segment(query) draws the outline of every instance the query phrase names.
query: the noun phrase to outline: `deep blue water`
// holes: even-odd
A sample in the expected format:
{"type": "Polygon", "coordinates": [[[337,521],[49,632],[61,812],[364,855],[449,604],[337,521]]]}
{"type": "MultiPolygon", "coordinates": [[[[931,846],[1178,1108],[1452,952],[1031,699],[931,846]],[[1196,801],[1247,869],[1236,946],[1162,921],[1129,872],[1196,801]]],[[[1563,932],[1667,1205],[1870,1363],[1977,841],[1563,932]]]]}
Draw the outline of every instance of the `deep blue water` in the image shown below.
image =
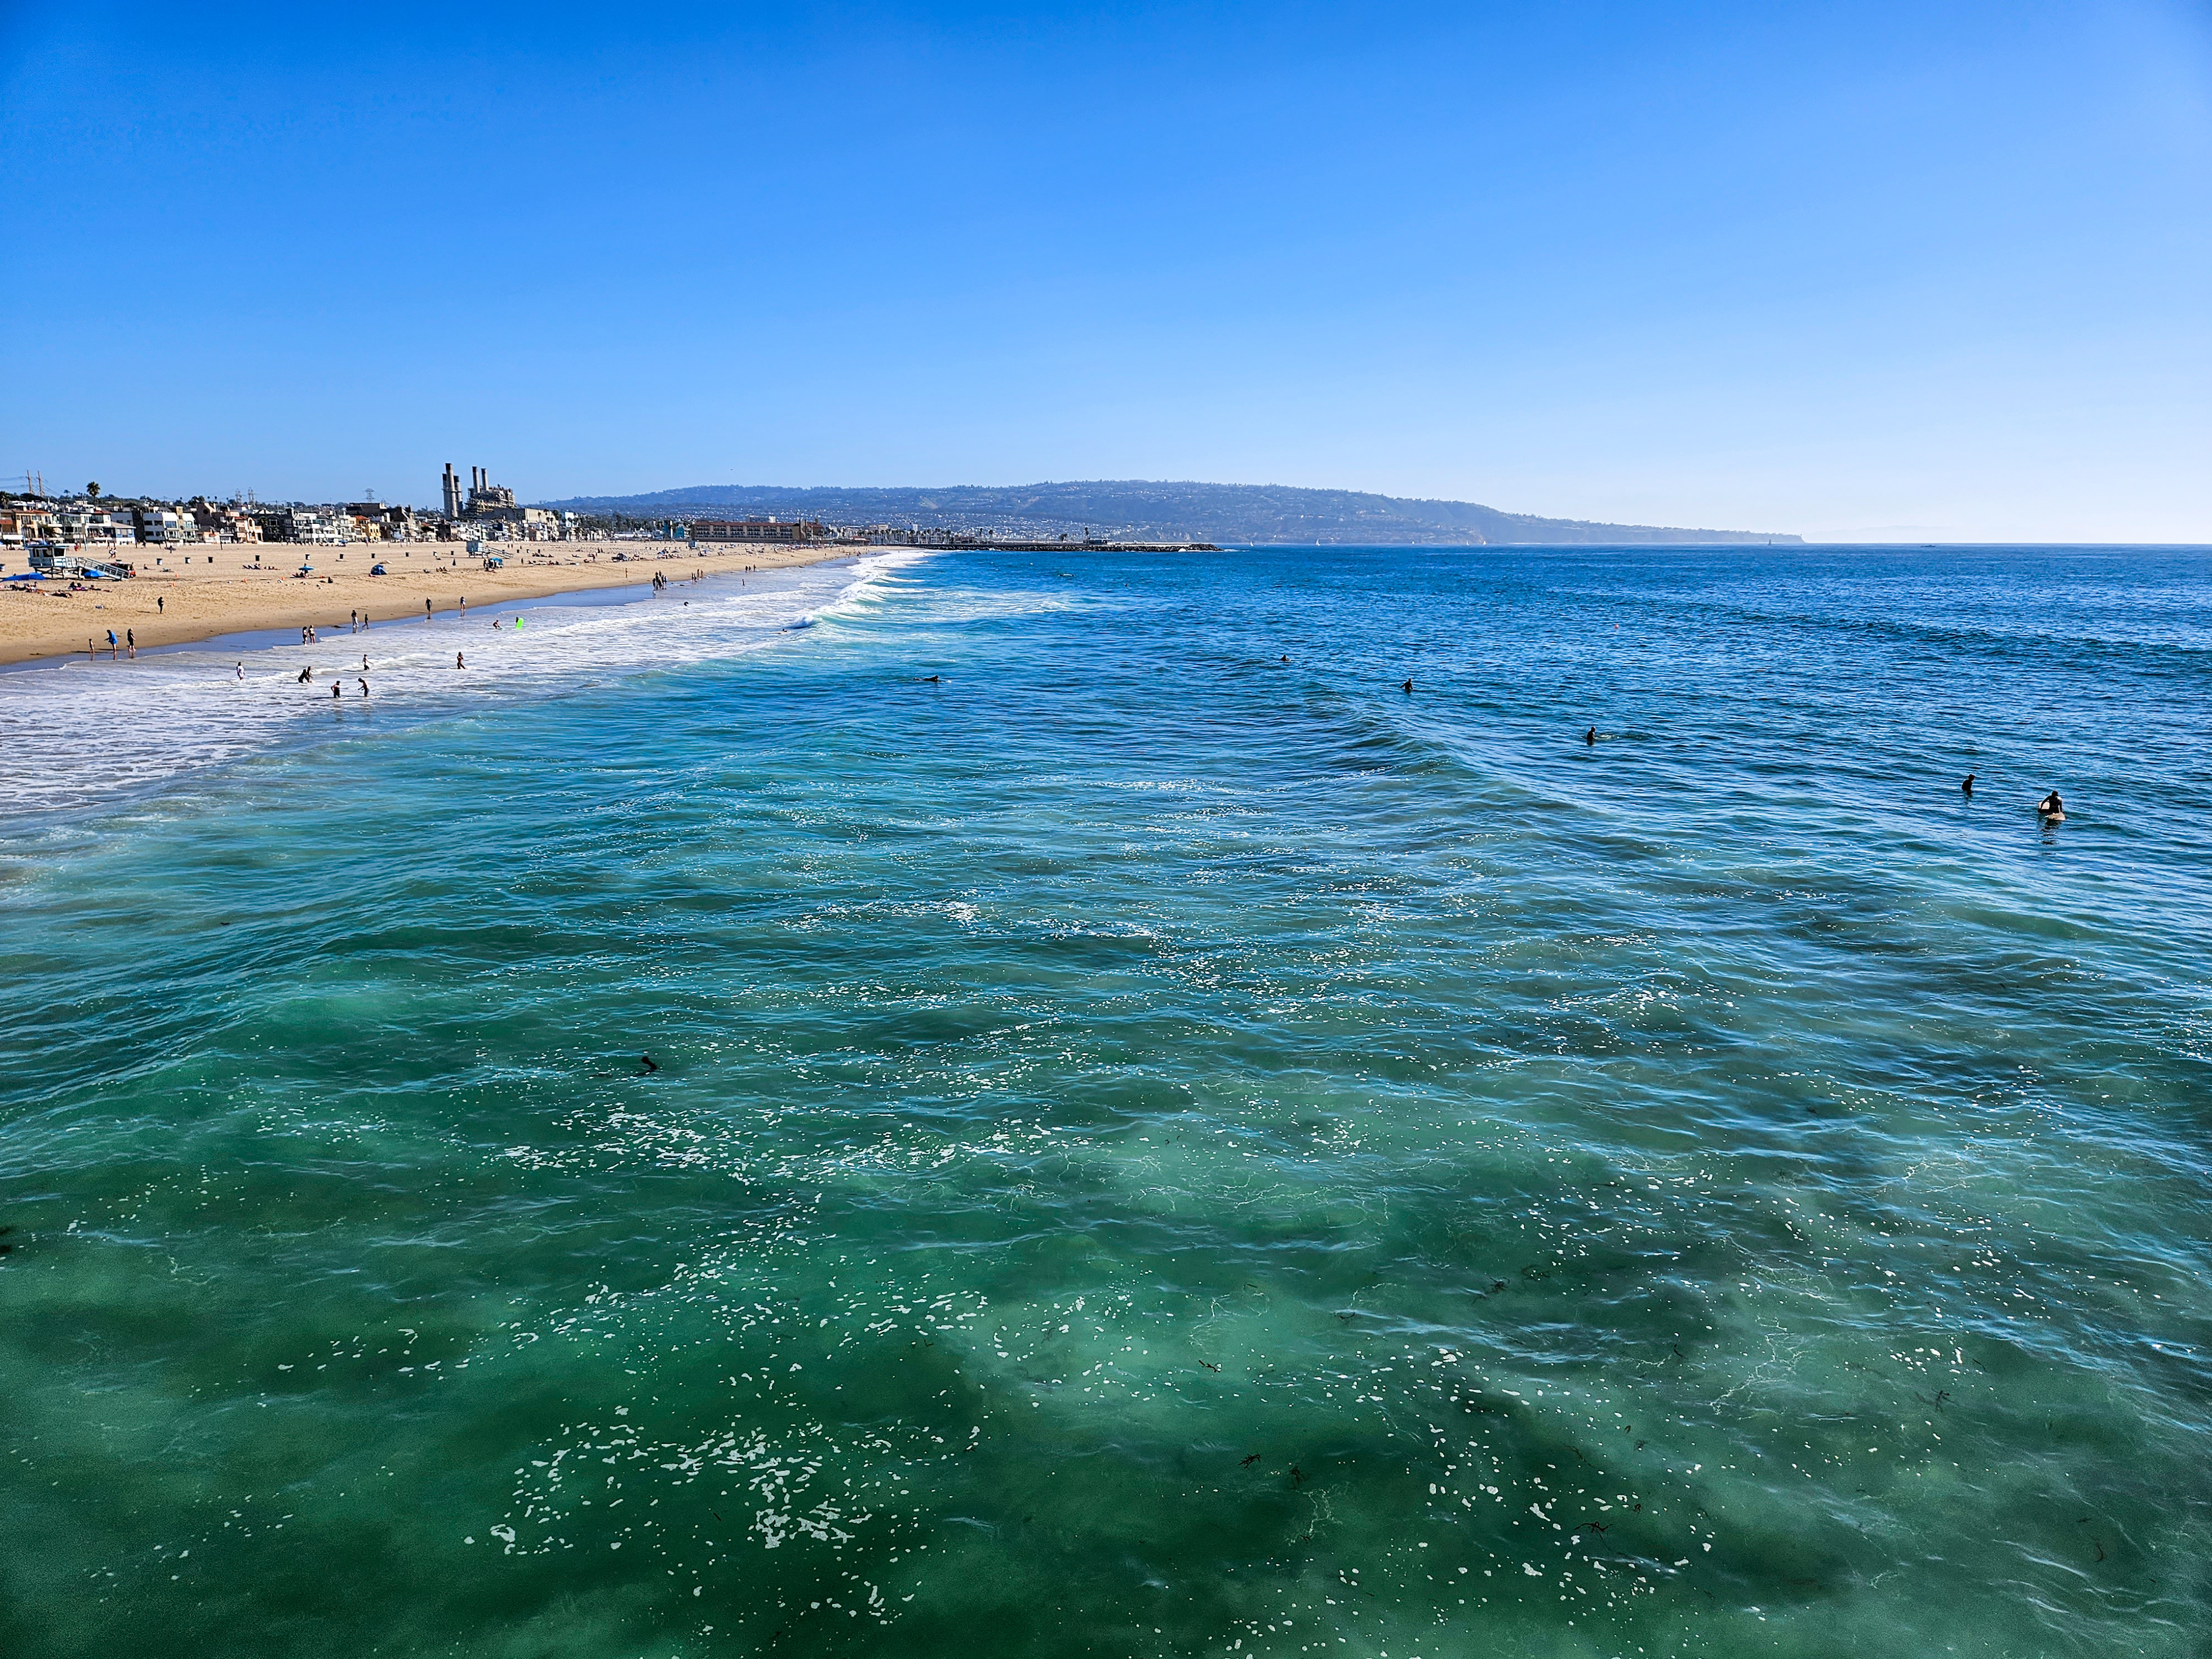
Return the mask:
{"type": "Polygon", "coordinates": [[[378,696],[335,708],[293,683],[303,647],[198,652],[0,678],[8,850],[0,859],[0,1647],[9,1654],[2044,1655],[2203,1656],[2212,1620],[2211,555],[2136,549],[1947,551],[1750,549],[900,557],[592,609],[543,606],[517,635],[418,623],[319,647],[367,651],[378,696]]]}

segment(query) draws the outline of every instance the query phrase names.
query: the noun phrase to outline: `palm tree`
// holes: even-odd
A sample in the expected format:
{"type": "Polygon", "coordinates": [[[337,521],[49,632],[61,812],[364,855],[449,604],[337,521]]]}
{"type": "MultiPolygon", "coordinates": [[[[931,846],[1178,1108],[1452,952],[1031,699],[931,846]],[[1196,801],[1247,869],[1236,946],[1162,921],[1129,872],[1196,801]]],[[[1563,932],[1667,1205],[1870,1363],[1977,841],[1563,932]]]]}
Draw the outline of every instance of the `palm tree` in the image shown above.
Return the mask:
{"type": "Polygon", "coordinates": [[[96,482],[90,482],[87,487],[87,494],[89,498],[96,500],[101,493],[101,486],[96,482]]]}

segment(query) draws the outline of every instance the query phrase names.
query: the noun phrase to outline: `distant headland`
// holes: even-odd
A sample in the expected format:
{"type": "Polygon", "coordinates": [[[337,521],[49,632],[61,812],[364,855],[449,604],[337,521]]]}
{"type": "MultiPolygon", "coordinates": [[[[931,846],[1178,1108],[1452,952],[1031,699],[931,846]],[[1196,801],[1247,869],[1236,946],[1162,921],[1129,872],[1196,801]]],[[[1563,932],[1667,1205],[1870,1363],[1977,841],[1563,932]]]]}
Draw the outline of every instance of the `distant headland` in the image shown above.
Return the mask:
{"type": "Polygon", "coordinates": [[[681,519],[708,509],[807,522],[956,532],[1024,540],[1098,536],[1115,540],[1228,544],[1557,545],[1802,544],[1798,534],[1605,524],[1514,514],[1470,502],[1401,498],[1346,490],[1182,482],[1103,481],[933,488],[870,488],[702,485],[625,496],[580,496],[545,503],[551,508],[644,519],[681,519]]]}

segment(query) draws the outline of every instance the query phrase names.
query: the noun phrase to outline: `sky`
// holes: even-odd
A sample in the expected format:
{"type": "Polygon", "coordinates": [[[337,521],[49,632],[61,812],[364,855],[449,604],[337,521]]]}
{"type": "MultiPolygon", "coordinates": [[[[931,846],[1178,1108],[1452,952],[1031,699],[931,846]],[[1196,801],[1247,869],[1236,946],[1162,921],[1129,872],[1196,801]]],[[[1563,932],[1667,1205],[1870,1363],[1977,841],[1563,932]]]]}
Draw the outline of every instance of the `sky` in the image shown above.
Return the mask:
{"type": "Polygon", "coordinates": [[[1268,4],[196,7],[0,2],[0,150],[13,234],[0,273],[9,386],[0,403],[0,471],[128,493],[436,501],[440,467],[481,465],[527,500],[708,483],[913,485],[1139,477],[1353,488],[1602,521],[1795,532],[1819,539],[2212,541],[2212,3],[2151,0],[2100,4],[1268,4]]]}

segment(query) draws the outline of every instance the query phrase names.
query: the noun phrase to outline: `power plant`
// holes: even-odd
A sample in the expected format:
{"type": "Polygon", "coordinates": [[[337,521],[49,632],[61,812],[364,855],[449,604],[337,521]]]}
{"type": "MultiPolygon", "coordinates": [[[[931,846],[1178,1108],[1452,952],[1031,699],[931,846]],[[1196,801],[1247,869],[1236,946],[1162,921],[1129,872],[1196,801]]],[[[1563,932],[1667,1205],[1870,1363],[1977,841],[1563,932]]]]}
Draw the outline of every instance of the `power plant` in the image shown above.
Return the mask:
{"type": "Polygon", "coordinates": [[[487,468],[471,466],[465,498],[462,495],[460,480],[451,463],[446,463],[441,482],[444,512],[448,520],[503,520],[520,525],[548,526],[556,524],[556,515],[544,509],[518,506],[513,489],[491,483],[487,468]]]}

